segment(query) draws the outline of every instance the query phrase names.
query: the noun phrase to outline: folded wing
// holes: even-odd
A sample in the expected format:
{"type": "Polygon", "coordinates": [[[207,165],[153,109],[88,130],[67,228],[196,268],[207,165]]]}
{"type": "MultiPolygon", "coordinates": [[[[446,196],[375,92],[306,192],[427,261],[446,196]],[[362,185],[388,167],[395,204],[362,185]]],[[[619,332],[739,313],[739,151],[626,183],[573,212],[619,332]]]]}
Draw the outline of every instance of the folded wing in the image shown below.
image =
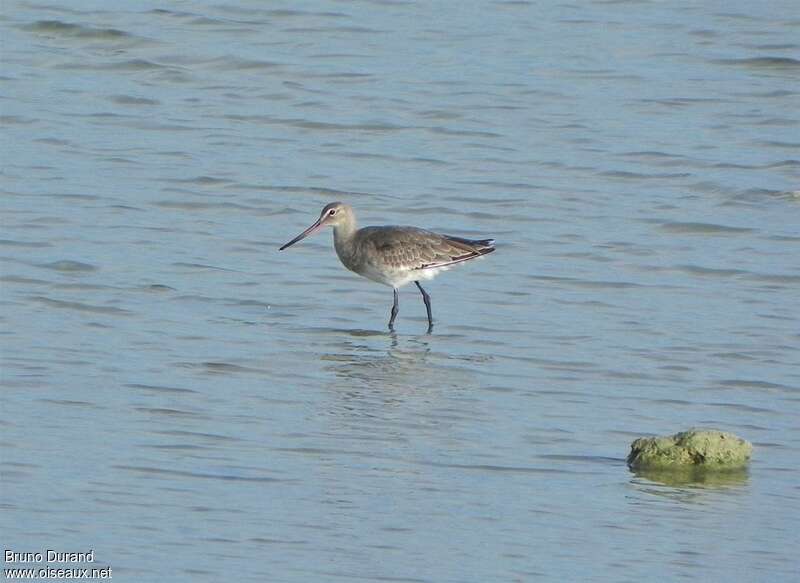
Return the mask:
{"type": "Polygon", "coordinates": [[[481,256],[495,251],[494,239],[474,240],[439,234],[413,227],[369,227],[362,230],[367,249],[374,253],[373,259],[391,270],[421,270],[445,267],[481,256]]]}

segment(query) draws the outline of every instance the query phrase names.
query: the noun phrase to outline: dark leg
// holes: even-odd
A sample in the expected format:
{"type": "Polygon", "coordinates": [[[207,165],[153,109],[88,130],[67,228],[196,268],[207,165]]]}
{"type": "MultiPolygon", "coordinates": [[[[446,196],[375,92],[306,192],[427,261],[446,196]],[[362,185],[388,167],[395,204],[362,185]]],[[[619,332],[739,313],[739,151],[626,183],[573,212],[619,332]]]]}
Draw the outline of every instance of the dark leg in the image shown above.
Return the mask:
{"type": "Polygon", "coordinates": [[[428,321],[428,331],[430,332],[433,327],[432,314],[429,294],[423,289],[418,280],[414,282],[422,294],[426,309],[428,321]]]}
{"type": "Polygon", "coordinates": [[[394,296],[392,309],[391,310],[391,315],[388,326],[390,330],[394,330],[394,322],[398,313],[399,309],[398,292],[396,288],[393,291],[393,296],[394,296]]]}

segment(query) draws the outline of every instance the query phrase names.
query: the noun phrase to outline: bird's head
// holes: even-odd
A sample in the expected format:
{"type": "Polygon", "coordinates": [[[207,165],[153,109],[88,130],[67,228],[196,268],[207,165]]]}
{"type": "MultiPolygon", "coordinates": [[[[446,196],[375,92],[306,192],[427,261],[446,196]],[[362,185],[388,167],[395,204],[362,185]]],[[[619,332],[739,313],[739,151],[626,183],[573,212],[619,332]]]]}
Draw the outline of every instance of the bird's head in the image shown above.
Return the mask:
{"type": "Polygon", "coordinates": [[[283,250],[327,226],[335,227],[352,221],[352,208],[347,204],[340,202],[333,202],[328,204],[323,208],[317,221],[296,237],[281,247],[280,250],[283,250]]]}

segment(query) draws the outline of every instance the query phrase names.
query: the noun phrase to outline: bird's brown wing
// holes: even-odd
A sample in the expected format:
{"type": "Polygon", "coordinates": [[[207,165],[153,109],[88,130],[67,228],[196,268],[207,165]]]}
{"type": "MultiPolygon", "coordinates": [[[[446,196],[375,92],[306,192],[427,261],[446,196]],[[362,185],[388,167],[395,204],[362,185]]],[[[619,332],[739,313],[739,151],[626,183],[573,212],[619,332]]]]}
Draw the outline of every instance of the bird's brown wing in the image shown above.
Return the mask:
{"type": "Polygon", "coordinates": [[[362,229],[365,246],[373,261],[390,270],[415,270],[444,267],[480,256],[495,251],[490,241],[474,241],[442,235],[413,227],[390,226],[392,227],[369,227],[362,229]]]}

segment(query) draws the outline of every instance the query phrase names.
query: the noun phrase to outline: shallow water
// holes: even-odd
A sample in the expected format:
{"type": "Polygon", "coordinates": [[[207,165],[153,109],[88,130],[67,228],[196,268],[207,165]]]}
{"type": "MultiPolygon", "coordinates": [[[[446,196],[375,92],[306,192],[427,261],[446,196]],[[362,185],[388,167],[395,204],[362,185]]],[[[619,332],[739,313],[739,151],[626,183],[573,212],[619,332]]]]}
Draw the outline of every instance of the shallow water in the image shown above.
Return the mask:
{"type": "Polygon", "coordinates": [[[6,2],[2,19],[2,384],[3,547],[17,551],[95,551],[96,562],[124,581],[447,581],[614,580],[787,581],[800,569],[794,546],[800,516],[796,472],[800,442],[800,199],[799,23],[792,2],[725,4],[620,2],[568,3],[490,2],[460,5],[413,2],[174,3],[6,2]],[[311,223],[325,202],[348,200],[365,224],[412,224],[457,235],[498,238],[498,252],[444,274],[428,285],[437,327],[428,336],[423,303],[413,286],[402,289],[396,334],[386,332],[392,291],[343,270],[325,233],[281,253],[276,249],[311,223]],[[750,439],[757,447],[749,472],[687,480],[630,473],[624,461],[631,440],[643,434],[674,432],[692,426],[713,426],[750,439]]]}

